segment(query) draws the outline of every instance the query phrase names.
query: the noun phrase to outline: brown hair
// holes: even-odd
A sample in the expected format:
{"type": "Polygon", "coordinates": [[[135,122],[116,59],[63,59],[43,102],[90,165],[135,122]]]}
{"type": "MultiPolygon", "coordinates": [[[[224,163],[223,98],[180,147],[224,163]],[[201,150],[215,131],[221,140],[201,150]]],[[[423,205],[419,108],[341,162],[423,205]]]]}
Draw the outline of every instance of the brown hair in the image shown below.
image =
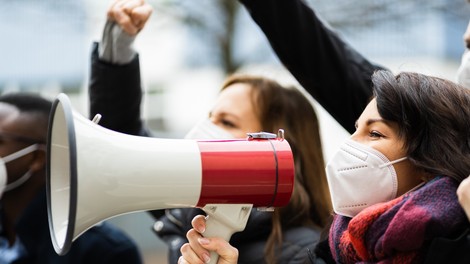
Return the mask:
{"type": "Polygon", "coordinates": [[[317,226],[322,228],[326,225],[332,209],[328,186],[326,178],[325,167],[322,151],[318,120],[312,105],[300,91],[294,87],[285,87],[274,81],[266,78],[241,75],[235,75],[228,78],[223,85],[222,90],[235,83],[243,83],[252,86],[252,102],[263,131],[275,133],[281,128],[285,130],[285,138],[289,143],[293,153],[295,165],[295,179],[294,190],[290,202],[287,206],[274,211],[272,219],[272,229],[265,248],[266,263],[276,263],[276,249],[282,242],[282,230],[294,226],[317,226]]]}
{"type": "Polygon", "coordinates": [[[470,90],[447,80],[416,73],[404,72],[395,76],[389,71],[377,71],[372,77],[377,105],[379,114],[385,119],[397,123],[399,130],[399,136],[404,139],[406,149],[409,160],[432,176],[442,175],[450,177],[460,182],[470,174],[470,90]]]}

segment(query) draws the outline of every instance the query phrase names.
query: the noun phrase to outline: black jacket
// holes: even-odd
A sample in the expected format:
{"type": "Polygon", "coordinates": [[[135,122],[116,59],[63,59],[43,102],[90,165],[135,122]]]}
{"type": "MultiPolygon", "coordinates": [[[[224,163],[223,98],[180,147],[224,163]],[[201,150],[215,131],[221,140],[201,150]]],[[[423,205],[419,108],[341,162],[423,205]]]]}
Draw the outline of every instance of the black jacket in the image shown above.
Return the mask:
{"type": "MultiPolygon", "coordinates": [[[[124,133],[142,136],[149,136],[140,117],[140,105],[142,93],[140,86],[140,76],[138,55],[130,64],[122,66],[110,64],[99,60],[97,52],[97,44],[95,44],[92,55],[92,64],[89,97],[90,95],[90,118],[99,112],[103,116],[99,125],[124,133]]],[[[253,209],[244,231],[233,235],[230,242],[240,249],[239,263],[262,263],[265,242],[271,231],[271,213],[258,211],[253,209]]],[[[165,241],[169,248],[169,263],[176,263],[181,245],[186,242],[186,232],[191,228],[190,224],[193,217],[204,212],[198,209],[173,209],[168,211],[172,216],[165,215],[163,209],[150,212],[160,223],[161,228],[155,231],[165,241]]],[[[304,263],[307,258],[307,247],[318,242],[320,229],[300,227],[285,231],[285,241],[280,249],[282,262],[291,264],[304,263]]]]}
{"type": "MultiPolygon", "coordinates": [[[[271,213],[260,212],[253,209],[248,220],[245,230],[239,233],[235,233],[231,238],[230,243],[239,250],[239,263],[250,264],[264,263],[264,257],[263,253],[266,240],[271,231],[271,213]]],[[[185,236],[190,227],[191,220],[197,215],[205,213],[199,209],[173,209],[171,210],[166,210],[166,216],[158,219],[157,224],[158,228],[155,230],[158,236],[165,241],[169,248],[169,263],[175,263],[180,255],[180,249],[183,244],[187,242],[185,236]]],[[[300,227],[284,230],[282,247],[277,250],[280,252],[279,263],[299,263],[297,264],[305,263],[308,257],[308,253],[307,248],[319,241],[320,229],[316,228],[300,227]]]]}
{"type": "Polygon", "coordinates": [[[143,263],[140,253],[131,239],[121,231],[106,222],[91,228],[74,241],[68,253],[63,256],[59,256],[54,250],[51,239],[49,230],[47,210],[46,190],[44,188],[27,208],[21,216],[15,227],[18,237],[26,250],[27,255],[12,263],[17,264],[27,263],[30,264],[41,264],[45,263],[50,264],[82,264],[125,263],[136,264],[143,263]]]}

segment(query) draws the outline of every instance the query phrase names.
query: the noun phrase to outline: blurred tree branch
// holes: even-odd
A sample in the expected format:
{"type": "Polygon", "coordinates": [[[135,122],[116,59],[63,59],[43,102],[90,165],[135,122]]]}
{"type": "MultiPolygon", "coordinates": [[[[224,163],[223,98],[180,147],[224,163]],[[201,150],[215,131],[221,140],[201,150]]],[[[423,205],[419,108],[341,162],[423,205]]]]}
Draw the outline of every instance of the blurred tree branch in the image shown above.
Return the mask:
{"type": "MultiPolygon", "coordinates": [[[[406,21],[406,23],[416,23],[422,16],[434,13],[443,14],[451,19],[469,21],[470,4],[465,0],[369,0],[304,0],[312,6],[318,14],[332,26],[339,30],[364,30],[369,28],[399,21],[406,21]]],[[[217,54],[216,58],[210,58],[221,66],[224,72],[229,73],[234,72],[247,58],[235,59],[234,50],[236,23],[241,7],[237,0],[148,0],[155,8],[155,17],[164,17],[188,27],[189,31],[193,32],[198,40],[217,54]]]]}

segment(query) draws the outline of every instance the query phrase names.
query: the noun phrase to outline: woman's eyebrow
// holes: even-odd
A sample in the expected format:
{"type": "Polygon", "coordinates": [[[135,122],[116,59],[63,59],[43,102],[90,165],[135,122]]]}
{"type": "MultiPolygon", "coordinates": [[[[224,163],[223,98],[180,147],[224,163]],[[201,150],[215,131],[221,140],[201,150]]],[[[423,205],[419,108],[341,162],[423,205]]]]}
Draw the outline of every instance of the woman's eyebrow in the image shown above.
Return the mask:
{"type": "MultiPolygon", "coordinates": [[[[372,124],[377,122],[381,122],[386,124],[388,123],[385,119],[379,118],[371,118],[366,121],[366,125],[368,126],[372,124]]],[[[356,120],[355,123],[355,127],[357,130],[358,124],[358,120],[356,120]]]]}
{"type": "Polygon", "coordinates": [[[380,118],[371,118],[373,119],[368,119],[366,122],[366,123],[368,126],[374,123],[379,122],[383,123],[387,123],[384,119],[380,118]]]}

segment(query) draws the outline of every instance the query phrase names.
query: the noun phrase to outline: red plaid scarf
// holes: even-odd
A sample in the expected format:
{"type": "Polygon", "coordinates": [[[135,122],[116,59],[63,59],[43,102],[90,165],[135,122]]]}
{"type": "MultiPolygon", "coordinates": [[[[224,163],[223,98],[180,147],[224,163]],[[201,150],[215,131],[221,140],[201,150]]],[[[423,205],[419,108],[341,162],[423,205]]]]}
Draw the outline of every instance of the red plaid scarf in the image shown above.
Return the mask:
{"type": "Polygon", "coordinates": [[[330,230],[329,242],[332,255],[337,263],[417,263],[422,262],[432,238],[449,236],[456,232],[464,230],[467,220],[456,195],[457,183],[449,177],[438,177],[417,190],[406,194],[391,201],[374,205],[365,209],[353,218],[336,215],[330,230]]]}

